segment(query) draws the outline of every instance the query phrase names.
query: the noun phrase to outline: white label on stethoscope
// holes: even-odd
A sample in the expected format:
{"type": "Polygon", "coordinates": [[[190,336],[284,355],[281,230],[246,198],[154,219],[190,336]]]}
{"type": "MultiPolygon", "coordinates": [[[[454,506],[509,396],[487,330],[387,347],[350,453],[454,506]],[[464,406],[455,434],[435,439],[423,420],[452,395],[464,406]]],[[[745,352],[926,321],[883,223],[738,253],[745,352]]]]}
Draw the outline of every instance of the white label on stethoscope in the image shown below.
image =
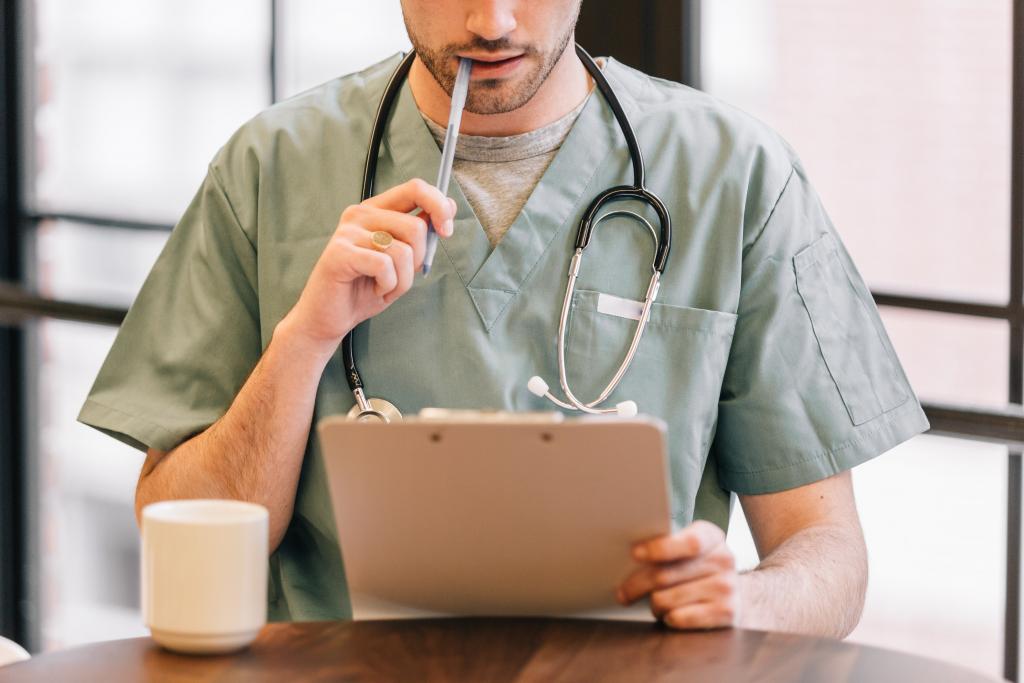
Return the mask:
{"type": "Polygon", "coordinates": [[[643,310],[643,302],[626,299],[603,293],[599,293],[597,308],[598,312],[625,318],[636,320],[640,320],[643,310]]]}

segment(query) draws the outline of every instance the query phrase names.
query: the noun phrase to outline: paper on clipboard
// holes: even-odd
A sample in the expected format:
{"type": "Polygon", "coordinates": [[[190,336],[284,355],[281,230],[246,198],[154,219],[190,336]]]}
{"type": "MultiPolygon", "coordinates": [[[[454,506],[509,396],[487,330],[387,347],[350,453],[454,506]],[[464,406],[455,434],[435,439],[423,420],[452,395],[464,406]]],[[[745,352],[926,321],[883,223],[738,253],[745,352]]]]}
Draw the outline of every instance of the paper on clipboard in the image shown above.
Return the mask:
{"type": "Polygon", "coordinates": [[[390,425],[355,423],[339,417],[325,419],[318,427],[355,619],[437,616],[552,616],[651,620],[646,603],[627,609],[614,602],[615,587],[636,567],[629,554],[633,542],[671,532],[663,424],[646,418],[568,420],[561,423],[412,420],[390,425]]]}

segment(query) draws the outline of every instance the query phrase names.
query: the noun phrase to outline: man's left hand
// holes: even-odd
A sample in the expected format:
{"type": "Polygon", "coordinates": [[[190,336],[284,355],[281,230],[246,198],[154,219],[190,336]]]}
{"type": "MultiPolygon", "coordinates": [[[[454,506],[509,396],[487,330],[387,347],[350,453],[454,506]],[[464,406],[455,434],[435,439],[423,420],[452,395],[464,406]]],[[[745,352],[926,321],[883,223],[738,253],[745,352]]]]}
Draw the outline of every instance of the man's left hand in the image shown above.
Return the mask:
{"type": "Polygon", "coordinates": [[[718,526],[706,521],[698,521],[673,534],[638,543],[633,548],[633,558],[642,565],[619,586],[617,597],[620,603],[627,605],[649,595],[652,614],[674,629],[706,629],[732,626],[736,623],[739,605],[738,580],[733,554],[725,542],[725,534],[718,526]]]}

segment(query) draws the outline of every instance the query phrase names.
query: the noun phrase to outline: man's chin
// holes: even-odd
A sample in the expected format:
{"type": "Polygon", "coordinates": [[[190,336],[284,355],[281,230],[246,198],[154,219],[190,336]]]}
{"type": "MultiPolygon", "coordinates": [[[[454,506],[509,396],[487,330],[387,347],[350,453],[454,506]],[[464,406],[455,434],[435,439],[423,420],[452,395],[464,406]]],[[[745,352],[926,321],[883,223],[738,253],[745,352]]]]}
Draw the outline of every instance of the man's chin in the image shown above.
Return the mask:
{"type": "Polygon", "coordinates": [[[532,98],[536,91],[530,92],[520,83],[511,83],[503,79],[487,79],[473,82],[466,104],[466,110],[474,114],[483,115],[493,115],[509,113],[518,110],[527,104],[532,98]]]}

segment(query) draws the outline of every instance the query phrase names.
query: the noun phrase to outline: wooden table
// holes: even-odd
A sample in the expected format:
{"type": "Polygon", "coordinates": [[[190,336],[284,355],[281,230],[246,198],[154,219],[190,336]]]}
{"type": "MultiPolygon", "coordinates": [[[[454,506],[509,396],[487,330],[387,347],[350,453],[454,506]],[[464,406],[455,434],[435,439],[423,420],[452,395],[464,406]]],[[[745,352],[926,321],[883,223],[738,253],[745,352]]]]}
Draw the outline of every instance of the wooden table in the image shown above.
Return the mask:
{"type": "Polygon", "coordinates": [[[50,653],[0,670],[0,683],[11,681],[270,681],[299,680],[450,681],[756,681],[783,683],[787,681],[943,682],[963,683],[995,680],[952,665],[882,649],[817,638],[739,630],[683,633],[644,623],[540,619],[443,619],[410,621],[273,624],[265,628],[251,648],[236,655],[193,657],[171,654],[144,638],[107,642],[50,653]]]}

